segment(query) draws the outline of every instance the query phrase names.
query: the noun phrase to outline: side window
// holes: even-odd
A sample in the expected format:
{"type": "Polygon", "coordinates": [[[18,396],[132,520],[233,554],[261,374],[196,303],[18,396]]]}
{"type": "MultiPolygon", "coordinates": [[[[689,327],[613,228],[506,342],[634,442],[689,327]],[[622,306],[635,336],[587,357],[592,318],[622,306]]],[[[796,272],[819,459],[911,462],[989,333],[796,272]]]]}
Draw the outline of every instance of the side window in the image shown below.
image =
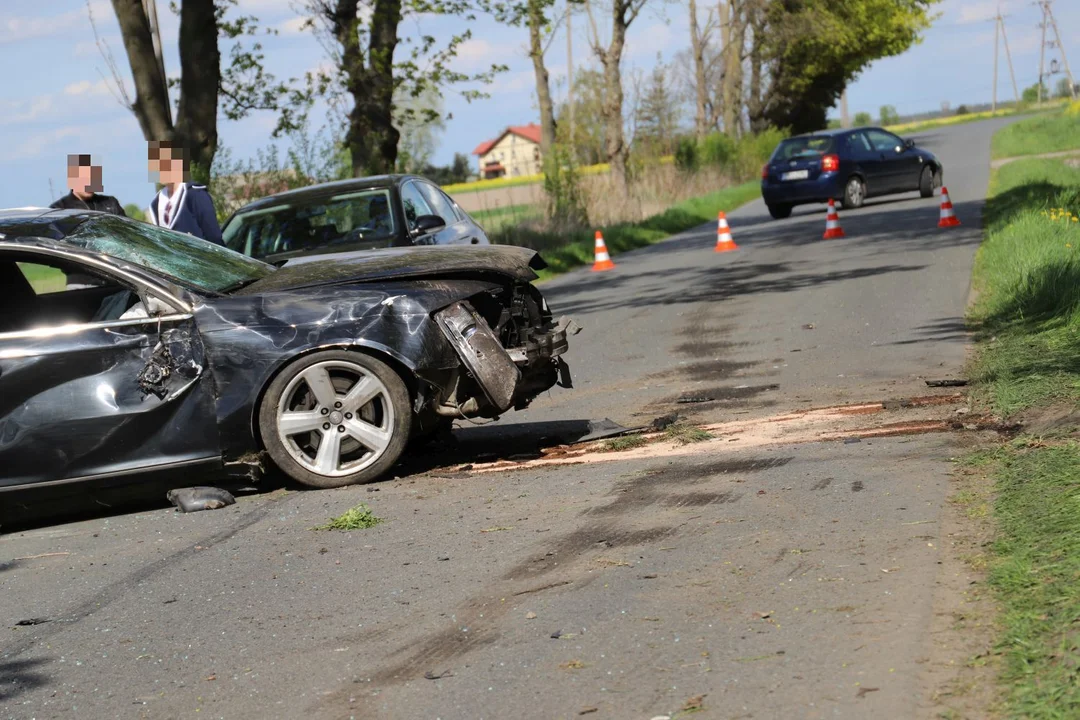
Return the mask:
{"type": "Polygon", "coordinates": [[[866,152],[872,152],[873,149],[866,137],[862,132],[856,132],[848,136],[848,148],[857,155],[866,152]]]}
{"type": "Polygon", "coordinates": [[[877,130],[871,130],[866,132],[872,145],[876,151],[883,153],[895,152],[896,147],[903,145],[897,137],[883,131],[877,130]]]}
{"type": "Polygon", "coordinates": [[[427,183],[416,183],[424,197],[428,202],[429,207],[433,209],[434,213],[443,219],[447,226],[451,225],[458,221],[457,214],[448,198],[436,187],[427,183]]]}
{"type": "Polygon", "coordinates": [[[140,304],[140,298],[133,288],[79,265],[49,258],[41,258],[28,261],[24,254],[14,255],[0,255],[0,286],[4,287],[4,312],[0,314],[0,333],[22,331],[36,328],[119,320],[135,306],[140,304]]]}
{"type": "Polygon", "coordinates": [[[417,188],[416,183],[410,182],[401,187],[401,199],[407,223],[411,229],[414,227],[416,218],[422,215],[430,215],[435,214],[430,207],[425,199],[417,188]]]}

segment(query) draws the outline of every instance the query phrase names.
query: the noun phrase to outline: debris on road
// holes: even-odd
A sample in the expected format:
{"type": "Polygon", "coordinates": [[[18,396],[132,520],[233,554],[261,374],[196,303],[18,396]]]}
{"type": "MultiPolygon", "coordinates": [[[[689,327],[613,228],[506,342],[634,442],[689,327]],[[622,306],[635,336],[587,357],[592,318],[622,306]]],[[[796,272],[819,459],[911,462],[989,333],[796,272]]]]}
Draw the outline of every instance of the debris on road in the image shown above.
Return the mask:
{"type": "Polygon", "coordinates": [[[444,670],[443,672],[437,674],[431,671],[427,671],[424,675],[425,679],[432,680],[436,680],[444,678],[453,676],[450,670],[444,670]]]}
{"type": "Polygon", "coordinates": [[[580,716],[598,712],[598,707],[589,707],[581,710],[578,714],[580,716]]]}
{"type": "Polygon", "coordinates": [[[686,701],[681,709],[681,712],[688,712],[700,710],[704,708],[704,699],[707,695],[703,694],[702,695],[694,696],[690,698],[686,701]]]}
{"type": "Polygon", "coordinates": [[[324,525],[314,527],[313,530],[333,530],[348,531],[362,529],[369,529],[381,523],[383,519],[375,516],[369,507],[365,503],[360,503],[337,518],[333,518],[324,525]]]}
{"type": "Polygon", "coordinates": [[[582,669],[586,666],[582,661],[578,660],[572,660],[565,663],[560,664],[559,668],[566,670],[573,670],[582,669]]]}
{"type": "Polygon", "coordinates": [[[858,691],[856,695],[857,698],[863,698],[867,694],[871,692],[875,692],[880,690],[880,688],[862,687],[858,691]]]}
{"type": "Polygon", "coordinates": [[[13,558],[13,561],[19,561],[58,556],[67,556],[72,553],[67,552],[51,552],[47,553],[44,553],[27,556],[13,558]]]}
{"type": "Polygon", "coordinates": [[[491,533],[505,531],[513,530],[515,528],[512,526],[496,526],[480,530],[481,533],[491,533]]]}
{"type": "Polygon", "coordinates": [[[51,619],[43,618],[29,618],[31,619],[21,620],[15,623],[15,626],[20,627],[41,625],[46,623],[51,622],[51,619]]]}
{"type": "Polygon", "coordinates": [[[676,411],[672,413],[658,417],[651,422],[650,429],[658,431],[665,430],[676,423],[679,419],[679,415],[676,411]]]}
{"type": "Polygon", "coordinates": [[[703,396],[685,395],[677,399],[675,403],[682,404],[694,404],[712,402],[716,399],[709,396],[703,396]]]}
{"type": "Polygon", "coordinates": [[[925,384],[930,387],[963,387],[968,385],[969,381],[966,379],[940,379],[936,380],[926,380],[925,384]]]}
{"type": "Polygon", "coordinates": [[[848,438],[845,438],[843,442],[845,444],[854,444],[861,443],[862,439],[858,437],[852,437],[848,438]]]}
{"type": "Polygon", "coordinates": [[[525,618],[528,620],[536,619],[538,617],[536,613],[531,611],[526,614],[525,618]]]}
{"type": "Polygon", "coordinates": [[[607,418],[600,420],[588,420],[588,433],[576,439],[575,443],[581,443],[614,437],[637,431],[635,428],[628,428],[617,423],[607,418]]]}
{"type": "Polygon", "coordinates": [[[809,323],[802,326],[804,330],[812,330],[816,327],[814,323],[809,323]]]}
{"type": "Polygon", "coordinates": [[[235,497],[227,491],[220,488],[198,486],[171,490],[167,494],[167,499],[181,511],[187,513],[208,510],[218,509],[235,504],[235,497]]]}

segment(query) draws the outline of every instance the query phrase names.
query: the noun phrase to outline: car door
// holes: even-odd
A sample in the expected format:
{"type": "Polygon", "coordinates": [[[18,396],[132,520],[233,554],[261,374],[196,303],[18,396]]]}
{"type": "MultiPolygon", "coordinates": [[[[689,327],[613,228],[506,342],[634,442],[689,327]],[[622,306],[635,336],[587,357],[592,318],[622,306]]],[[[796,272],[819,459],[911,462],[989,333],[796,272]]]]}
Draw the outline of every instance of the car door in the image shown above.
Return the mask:
{"type": "Polygon", "coordinates": [[[0,248],[0,280],[5,288],[0,336],[0,488],[121,474],[220,459],[211,380],[205,368],[202,347],[190,310],[177,298],[159,296],[124,273],[110,274],[97,267],[55,255],[0,248]],[[149,304],[151,317],[138,309],[149,304]],[[79,284],[67,281],[78,274],[79,284]]]}
{"type": "Polygon", "coordinates": [[[883,174],[885,180],[886,192],[903,192],[916,189],[918,180],[918,174],[921,169],[918,155],[909,151],[902,140],[897,136],[879,129],[866,130],[867,136],[882,162],[883,174]]]}

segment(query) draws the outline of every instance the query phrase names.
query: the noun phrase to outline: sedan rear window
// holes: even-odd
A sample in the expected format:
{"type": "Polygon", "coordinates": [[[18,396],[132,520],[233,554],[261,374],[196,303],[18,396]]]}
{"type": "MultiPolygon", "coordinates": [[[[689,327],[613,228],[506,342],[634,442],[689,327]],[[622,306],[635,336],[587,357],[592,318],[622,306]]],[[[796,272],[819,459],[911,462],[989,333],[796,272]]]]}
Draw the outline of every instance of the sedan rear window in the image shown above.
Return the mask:
{"type": "Polygon", "coordinates": [[[397,235],[394,218],[391,208],[389,189],[373,188],[343,194],[242,212],[232,218],[223,231],[223,239],[227,247],[250,256],[257,257],[343,244],[359,248],[390,247],[397,235]]]}
{"type": "Polygon", "coordinates": [[[832,136],[806,136],[792,138],[782,141],[774,152],[772,160],[777,161],[810,158],[814,158],[832,151],[834,145],[832,136]]]}

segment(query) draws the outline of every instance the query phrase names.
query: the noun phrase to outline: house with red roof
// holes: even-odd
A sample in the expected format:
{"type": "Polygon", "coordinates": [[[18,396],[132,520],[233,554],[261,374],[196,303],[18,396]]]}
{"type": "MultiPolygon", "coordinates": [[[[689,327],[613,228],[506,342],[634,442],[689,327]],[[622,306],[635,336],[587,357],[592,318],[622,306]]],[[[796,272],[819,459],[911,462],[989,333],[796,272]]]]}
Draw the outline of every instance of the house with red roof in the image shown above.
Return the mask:
{"type": "Polygon", "coordinates": [[[478,157],[480,177],[484,179],[524,176],[538,174],[542,171],[542,161],[540,147],[541,129],[538,124],[532,123],[527,125],[508,127],[494,139],[480,143],[471,153],[478,157]]]}

